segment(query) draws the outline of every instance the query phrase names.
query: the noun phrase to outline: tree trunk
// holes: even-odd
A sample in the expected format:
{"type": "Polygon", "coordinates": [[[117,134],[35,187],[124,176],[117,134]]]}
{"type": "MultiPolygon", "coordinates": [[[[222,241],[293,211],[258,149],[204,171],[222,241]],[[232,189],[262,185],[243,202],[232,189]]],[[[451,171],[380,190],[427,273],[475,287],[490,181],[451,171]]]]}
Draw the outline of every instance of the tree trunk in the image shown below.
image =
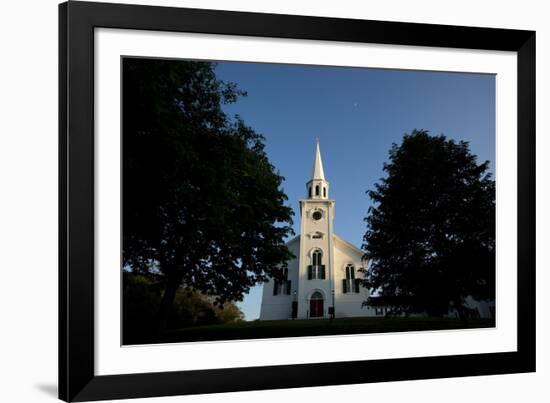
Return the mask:
{"type": "Polygon", "coordinates": [[[169,318],[173,308],[176,293],[181,284],[181,276],[170,275],[166,275],[165,285],[165,289],[161,300],[157,317],[158,319],[158,328],[159,332],[165,331],[168,327],[169,318]]]}
{"type": "Polygon", "coordinates": [[[466,326],[468,323],[468,316],[467,311],[462,304],[463,303],[457,302],[455,305],[459,318],[462,323],[462,324],[466,326]]]}

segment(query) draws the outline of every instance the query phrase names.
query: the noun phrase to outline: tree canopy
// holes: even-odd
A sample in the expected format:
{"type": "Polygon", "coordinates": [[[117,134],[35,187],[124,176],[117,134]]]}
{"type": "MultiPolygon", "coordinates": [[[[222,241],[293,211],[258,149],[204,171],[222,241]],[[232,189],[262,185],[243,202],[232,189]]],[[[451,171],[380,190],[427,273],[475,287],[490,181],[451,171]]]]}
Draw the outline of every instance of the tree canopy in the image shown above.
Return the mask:
{"type": "Polygon", "coordinates": [[[398,312],[426,312],[431,315],[442,315],[455,308],[462,317],[466,310],[465,301],[468,295],[478,300],[495,300],[495,183],[488,172],[489,161],[478,163],[476,156],[470,152],[468,143],[463,141],[457,142],[442,135],[434,136],[423,130],[415,130],[404,136],[401,145],[393,144],[389,154],[389,161],[384,165],[385,177],[380,179],[373,189],[367,192],[373,202],[365,219],[367,226],[363,247],[365,254],[370,260],[370,266],[365,272],[365,285],[374,290],[381,296],[395,297],[398,312]]]}
{"type": "Polygon", "coordinates": [[[241,299],[251,286],[268,278],[281,276],[287,260],[293,256],[285,245],[285,238],[291,233],[292,211],[285,203],[287,198],[282,189],[283,178],[270,162],[264,150],[263,137],[245,124],[241,118],[228,116],[223,109],[223,104],[236,102],[239,97],[247,95],[234,84],[223,82],[216,77],[214,64],[207,62],[128,58],[123,60],[123,264],[136,272],[158,272],[163,276],[165,289],[161,312],[171,306],[178,288],[182,283],[207,295],[215,296],[217,304],[241,299]]]}

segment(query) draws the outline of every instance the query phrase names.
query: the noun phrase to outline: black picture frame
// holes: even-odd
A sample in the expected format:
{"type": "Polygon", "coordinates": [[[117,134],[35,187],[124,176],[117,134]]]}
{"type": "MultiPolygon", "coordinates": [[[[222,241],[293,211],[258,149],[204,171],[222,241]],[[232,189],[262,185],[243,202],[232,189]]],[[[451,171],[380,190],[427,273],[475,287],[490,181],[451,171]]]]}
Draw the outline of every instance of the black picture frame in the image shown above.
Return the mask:
{"type": "Polygon", "coordinates": [[[66,401],[83,401],[329,385],[528,372],[535,371],[535,32],[517,30],[281,15],[103,3],[69,2],[59,5],[59,398],[66,401]],[[94,29],[98,27],[318,40],[510,51],[517,52],[518,235],[517,281],[518,315],[517,352],[339,362],[244,368],[217,369],[97,376],[94,371],[94,29]]]}

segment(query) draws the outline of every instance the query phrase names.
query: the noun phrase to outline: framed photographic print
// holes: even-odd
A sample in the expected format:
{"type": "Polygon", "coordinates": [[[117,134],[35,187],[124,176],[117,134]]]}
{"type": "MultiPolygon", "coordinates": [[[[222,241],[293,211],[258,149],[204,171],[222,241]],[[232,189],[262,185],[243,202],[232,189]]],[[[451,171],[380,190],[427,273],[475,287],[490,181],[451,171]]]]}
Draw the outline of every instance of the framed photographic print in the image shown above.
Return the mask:
{"type": "Polygon", "coordinates": [[[60,140],[59,397],[66,402],[526,372],[535,371],[535,32],[527,31],[83,2],[60,4],[60,140]]]}

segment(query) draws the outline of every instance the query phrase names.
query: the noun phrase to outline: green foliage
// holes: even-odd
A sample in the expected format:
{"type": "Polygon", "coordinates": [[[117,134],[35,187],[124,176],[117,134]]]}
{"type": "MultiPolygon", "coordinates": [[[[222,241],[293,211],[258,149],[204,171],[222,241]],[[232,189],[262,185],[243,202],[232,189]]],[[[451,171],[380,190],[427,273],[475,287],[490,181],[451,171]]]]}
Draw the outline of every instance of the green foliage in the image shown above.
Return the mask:
{"type": "MultiPolygon", "coordinates": [[[[123,335],[125,344],[149,342],[159,337],[159,333],[162,329],[158,328],[157,314],[162,300],[163,286],[159,279],[149,276],[125,272],[123,278],[123,335]]],[[[177,290],[174,302],[168,315],[168,328],[173,329],[196,326],[237,323],[243,321],[244,316],[241,310],[232,302],[227,302],[221,307],[214,304],[212,298],[191,289],[181,287],[177,290]]]]}
{"type": "Polygon", "coordinates": [[[389,162],[384,165],[386,176],[375,185],[375,189],[367,192],[375,204],[371,207],[365,220],[368,227],[364,240],[363,250],[372,263],[366,273],[365,285],[380,292],[381,296],[392,296],[407,303],[400,306],[398,311],[411,312],[426,312],[431,315],[443,315],[451,308],[456,308],[461,316],[465,313],[464,301],[468,295],[480,300],[495,300],[495,184],[487,170],[489,162],[477,163],[476,156],[470,153],[467,142],[456,142],[443,136],[431,136],[425,131],[414,130],[411,134],[405,135],[401,145],[393,145],[389,154],[389,162]]]}
{"type": "Polygon", "coordinates": [[[185,284],[215,298],[217,304],[242,299],[253,285],[281,275],[288,259],[292,257],[283,240],[292,232],[292,209],[285,205],[287,198],[281,188],[283,179],[271,164],[264,150],[263,137],[249,127],[238,117],[230,118],[223,112],[222,104],[234,102],[245,93],[237,89],[235,84],[222,82],[216,78],[213,63],[169,60],[158,60],[125,58],[123,64],[123,264],[142,274],[150,272],[161,274],[165,289],[161,310],[165,319],[180,284],[185,284]]]}
{"type": "Polygon", "coordinates": [[[192,289],[180,287],[177,292],[174,302],[173,312],[170,318],[169,328],[178,328],[192,326],[240,322],[244,320],[244,316],[241,310],[232,302],[225,302],[222,307],[218,304],[214,304],[214,298],[208,296],[192,289]]]}

